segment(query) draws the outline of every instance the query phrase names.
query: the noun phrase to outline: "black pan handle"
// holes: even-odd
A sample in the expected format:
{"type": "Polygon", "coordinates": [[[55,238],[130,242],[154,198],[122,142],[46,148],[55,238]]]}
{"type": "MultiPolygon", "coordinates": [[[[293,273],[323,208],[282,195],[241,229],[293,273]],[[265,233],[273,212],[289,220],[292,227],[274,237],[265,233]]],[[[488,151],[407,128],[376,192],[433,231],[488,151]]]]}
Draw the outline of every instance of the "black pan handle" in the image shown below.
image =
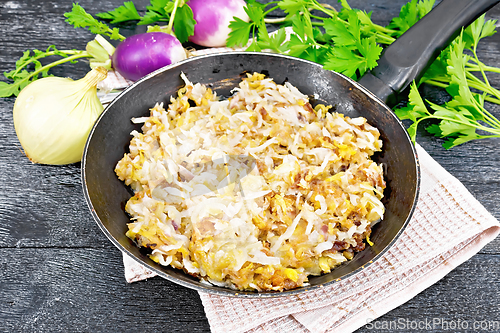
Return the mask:
{"type": "Polygon", "coordinates": [[[420,78],[431,63],[436,59],[439,54],[460,32],[462,27],[469,25],[477,18],[500,1],[500,0],[443,0],[418,22],[389,46],[385,50],[378,62],[378,66],[370,72],[365,74],[359,81],[365,87],[389,105],[394,105],[397,101],[397,94],[405,90],[413,80],[420,78]]]}

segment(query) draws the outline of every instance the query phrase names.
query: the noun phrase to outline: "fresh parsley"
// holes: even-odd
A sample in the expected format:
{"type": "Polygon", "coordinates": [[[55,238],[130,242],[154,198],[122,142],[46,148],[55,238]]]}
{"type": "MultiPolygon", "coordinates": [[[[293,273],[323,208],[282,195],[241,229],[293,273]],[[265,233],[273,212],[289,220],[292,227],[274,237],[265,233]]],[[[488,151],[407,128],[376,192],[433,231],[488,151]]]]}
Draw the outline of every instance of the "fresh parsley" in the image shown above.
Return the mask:
{"type": "MultiPolygon", "coordinates": [[[[173,31],[175,31],[175,35],[181,43],[188,41],[188,38],[194,34],[194,27],[196,23],[193,17],[193,13],[190,7],[184,4],[184,5],[180,6],[176,8],[172,11],[172,17],[174,17],[173,24],[173,31]]],[[[172,19],[169,23],[169,27],[172,21],[172,19]]]]}
{"type": "Polygon", "coordinates": [[[408,30],[412,26],[419,20],[429,12],[434,6],[435,0],[412,0],[412,1],[403,6],[398,17],[392,19],[390,23],[387,28],[394,30],[393,37],[398,37],[408,30]]]}
{"type": "Polygon", "coordinates": [[[170,22],[170,15],[174,8],[174,2],[167,0],[151,0],[149,6],[146,6],[146,12],[143,16],[138,23],[138,25],[147,25],[159,22],[170,22]]]}
{"type": "Polygon", "coordinates": [[[111,24],[115,24],[130,21],[137,21],[141,20],[141,17],[137,11],[136,7],[132,1],[127,1],[121,6],[109,12],[101,13],[96,14],[96,16],[104,20],[109,20],[111,24]]]}
{"type": "Polygon", "coordinates": [[[401,32],[403,23],[407,26],[411,25],[428,11],[429,4],[433,4],[434,0],[423,0],[411,6],[419,6],[415,9],[415,13],[402,11],[400,21],[395,22],[391,27],[383,27],[372,22],[370,13],[351,8],[346,0],[341,0],[341,10],[320,3],[316,0],[287,0],[275,1],[263,4],[254,0],[248,2],[245,10],[250,18],[249,23],[236,18],[230,25],[231,33],[227,43],[228,47],[245,46],[248,51],[272,50],[274,52],[290,55],[320,63],[327,69],[334,70],[356,79],[376,66],[382,50],[382,45],[390,45],[401,32]],[[270,20],[267,16],[276,9],[282,10],[286,16],[282,20],[272,22],[279,27],[275,38],[269,36],[266,25],[270,20]],[[292,28],[293,32],[287,40],[284,29],[287,26],[292,28]],[[247,45],[249,34],[251,43],[247,45]]]}
{"type": "Polygon", "coordinates": [[[4,75],[7,79],[14,81],[11,83],[0,81],[0,97],[8,97],[13,95],[17,96],[24,87],[40,77],[44,77],[51,76],[48,72],[50,68],[54,67],[63,63],[76,61],[78,59],[92,57],[87,51],[73,50],[58,50],[53,44],[45,51],[37,50],[37,49],[25,51],[20,59],[16,61],[16,69],[9,72],[5,72],[4,75]],[[47,57],[52,57],[57,55],[60,59],[44,66],[40,60],[47,57]]]}
{"type": "Polygon", "coordinates": [[[115,27],[116,28],[111,28],[107,25],[99,21],[85,11],[84,8],[77,4],[73,4],[72,11],[64,14],[66,18],[66,22],[72,25],[76,28],[81,28],[79,27],[87,28],[91,32],[98,35],[105,35],[112,39],[117,40],[123,40],[126,38],[119,33],[119,29],[115,27]]]}
{"type": "Polygon", "coordinates": [[[426,127],[427,132],[439,137],[447,138],[443,146],[448,149],[472,140],[500,137],[500,121],[486,109],[485,102],[487,100],[498,103],[500,99],[500,92],[491,86],[487,77],[486,71],[498,72],[499,69],[486,66],[477,57],[477,45],[480,40],[495,33],[495,20],[485,21],[484,14],[460,34],[432,65],[420,82],[432,84],[444,87],[452,99],[442,105],[423,100],[415,82],[411,85],[408,106],[394,110],[400,119],[407,119],[412,122],[408,130],[411,138],[415,142],[417,129],[421,122],[429,120],[433,123],[426,127]],[[480,75],[473,75],[474,71],[480,75]]]}
{"type": "Polygon", "coordinates": [[[95,39],[87,43],[85,50],[58,50],[55,45],[51,45],[44,51],[36,49],[25,51],[19,60],[16,61],[16,69],[4,73],[5,78],[10,82],[0,81],[0,97],[8,97],[13,95],[17,96],[23,88],[40,77],[53,76],[48,72],[52,68],[65,63],[74,63],[78,60],[84,58],[89,58],[90,68],[101,66],[111,70],[111,61],[109,58],[115,48],[101,35],[105,35],[112,39],[116,39],[121,40],[126,39],[119,32],[118,28],[111,28],[99,21],[89,14],[79,4],[73,4],[72,11],[64,14],[68,23],[72,24],[75,28],[82,27],[87,28],[96,35],[95,39]],[[47,58],[54,61],[47,63],[47,58]],[[58,60],[52,60],[56,57],[58,60]]]}
{"type": "Polygon", "coordinates": [[[349,11],[347,18],[347,25],[343,21],[331,19],[325,22],[325,26],[326,33],[330,35],[334,45],[331,49],[324,65],[324,69],[334,70],[356,79],[361,76],[367,71],[375,67],[382,51],[382,47],[377,43],[375,34],[364,34],[361,29],[362,23],[355,11],[349,11]]]}
{"type": "MultiPolygon", "coordinates": [[[[258,45],[258,41],[270,42],[269,38],[269,34],[267,34],[267,29],[264,21],[265,15],[264,10],[267,6],[256,1],[252,0],[249,1],[244,9],[251,20],[248,22],[236,17],[231,22],[229,26],[231,30],[227,40],[227,46],[245,46],[249,41],[249,35],[251,38],[251,42],[247,49],[249,51],[260,51],[263,49],[258,45]],[[258,34],[260,31],[260,38],[258,39],[258,34]]],[[[274,49],[274,47],[280,45],[269,45],[269,47],[274,49]]],[[[276,9],[275,5],[272,9],[276,9]]]]}

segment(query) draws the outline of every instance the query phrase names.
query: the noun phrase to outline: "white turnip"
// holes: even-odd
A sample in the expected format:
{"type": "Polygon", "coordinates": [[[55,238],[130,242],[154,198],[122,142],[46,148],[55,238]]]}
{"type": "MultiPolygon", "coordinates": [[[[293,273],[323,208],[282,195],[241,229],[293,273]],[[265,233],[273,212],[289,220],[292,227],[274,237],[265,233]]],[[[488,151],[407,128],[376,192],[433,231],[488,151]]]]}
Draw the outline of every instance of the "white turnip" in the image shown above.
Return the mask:
{"type": "Polygon", "coordinates": [[[193,17],[196,22],[194,29],[194,35],[190,36],[189,40],[196,44],[207,47],[221,47],[226,45],[226,41],[231,31],[228,24],[236,17],[248,22],[249,18],[244,9],[246,3],[242,0],[189,0],[186,4],[190,7],[193,13],[193,17]]]}

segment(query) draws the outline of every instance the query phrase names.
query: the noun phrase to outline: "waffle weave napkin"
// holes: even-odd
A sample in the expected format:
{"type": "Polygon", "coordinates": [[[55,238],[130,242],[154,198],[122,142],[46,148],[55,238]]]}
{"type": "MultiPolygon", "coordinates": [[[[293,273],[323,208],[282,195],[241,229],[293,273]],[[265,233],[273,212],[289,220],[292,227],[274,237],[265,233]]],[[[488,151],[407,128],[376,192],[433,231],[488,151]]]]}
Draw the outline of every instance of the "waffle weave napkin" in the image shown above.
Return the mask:
{"type": "MultiPolygon", "coordinates": [[[[351,332],[404,303],[439,280],[456,267],[470,258],[500,233],[500,224],[472,195],[460,182],[437,163],[424,149],[417,145],[417,151],[421,167],[421,186],[419,199],[413,216],[403,234],[383,256],[360,272],[339,282],[297,295],[275,298],[257,299],[235,298],[199,293],[213,333],[240,332],[281,332],[316,333],[351,332]]],[[[124,270],[127,282],[134,282],[152,277],[156,274],[141,265],[123,253],[124,270]]],[[[111,72],[104,84],[108,87],[127,86],[129,82],[111,72]]],[[[222,51],[214,48],[210,53],[222,51]]]]}

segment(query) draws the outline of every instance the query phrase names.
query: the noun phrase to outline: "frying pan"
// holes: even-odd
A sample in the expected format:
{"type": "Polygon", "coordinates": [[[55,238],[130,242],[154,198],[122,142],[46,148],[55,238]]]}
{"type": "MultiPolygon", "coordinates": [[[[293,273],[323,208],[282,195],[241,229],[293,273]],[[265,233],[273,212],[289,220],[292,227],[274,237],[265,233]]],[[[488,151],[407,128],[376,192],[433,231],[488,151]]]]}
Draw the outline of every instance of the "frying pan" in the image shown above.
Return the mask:
{"type": "Polygon", "coordinates": [[[386,49],[379,62],[379,66],[362,78],[360,84],[338,73],[325,70],[318,64],[292,57],[264,53],[234,52],[195,57],[166,67],[152,73],[134,83],[108,105],[91,131],[84,152],[82,163],[82,174],[84,194],[92,215],[102,231],[119,249],[165,278],[183,286],[206,292],[228,296],[251,297],[266,297],[290,295],[317,288],[358,273],[379,258],[399,237],[410,220],[417,201],[420,179],[418,159],[414,148],[403,126],[385,102],[395,102],[398,92],[405,90],[408,86],[458,33],[461,27],[468,24],[499,1],[444,0],[417,24],[386,49]],[[140,125],[131,123],[131,118],[147,116],[151,107],[157,102],[168,104],[170,96],[175,96],[178,89],[184,85],[179,73],[184,72],[191,81],[208,85],[220,95],[229,97],[231,89],[237,86],[245,71],[266,73],[278,83],[289,81],[304,93],[315,97],[322,102],[333,105],[336,111],[351,117],[362,116],[380,130],[384,150],[374,156],[374,160],[385,165],[386,188],[383,200],[386,210],[383,221],[374,226],[371,237],[374,245],[356,254],[352,260],[334,269],[331,273],[310,278],[310,286],[282,292],[262,292],[238,291],[202,284],[196,279],[177,269],[162,266],[154,262],[125,235],[129,218],[124,211],[124,205],[132,195],[131,190],[118,179],[114,172],[114,167],[127,151],[133,129],[140,131],[140,125]]]}

